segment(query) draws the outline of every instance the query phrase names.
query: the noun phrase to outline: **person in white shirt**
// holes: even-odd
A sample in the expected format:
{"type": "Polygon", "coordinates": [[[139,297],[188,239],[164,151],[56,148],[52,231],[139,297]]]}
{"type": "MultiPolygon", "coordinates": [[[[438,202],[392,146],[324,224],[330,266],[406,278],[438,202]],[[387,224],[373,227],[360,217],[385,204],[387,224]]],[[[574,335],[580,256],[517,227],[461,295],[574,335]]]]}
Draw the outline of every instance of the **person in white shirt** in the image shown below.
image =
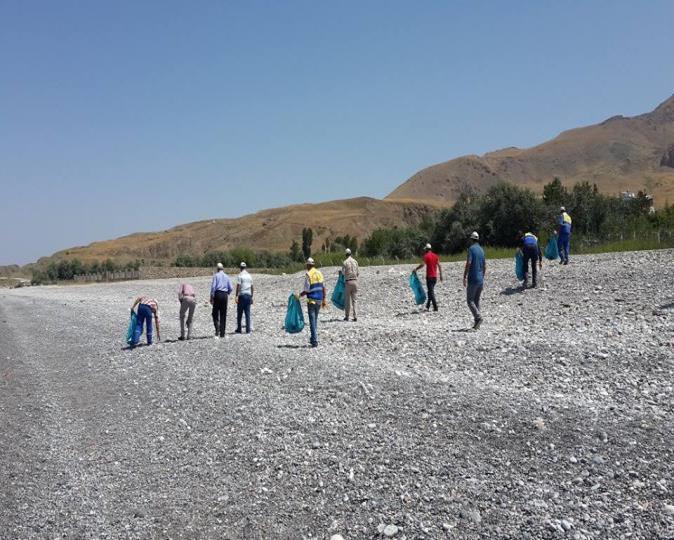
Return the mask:
{"type": "Polygon", "coordinates": [[[343,263],[341,272],[344,276],[345,282],[345,314],[344,321],[348,321],[351,309],[353,313],[353,321],[357,321],[356,303],[357,301],[358,286],[359,268],[358,263],[354,257],[353,259],[351,250],[347,248],[345,253],[347,257],[343,263]]]}
{"type": "Polygon", "coordinates": [[[251,322],[251,306],[253,302],[254,287],[252,278],[246,269],[247,266],[245,262],[241,262],[240,267],[240,273],[237,279],[236,295],[237,311],[237,326],[236,333],[242,333],[242,318],[245,313],[246,329],[246,333],[251,333],[252,329],[251,322]]]}

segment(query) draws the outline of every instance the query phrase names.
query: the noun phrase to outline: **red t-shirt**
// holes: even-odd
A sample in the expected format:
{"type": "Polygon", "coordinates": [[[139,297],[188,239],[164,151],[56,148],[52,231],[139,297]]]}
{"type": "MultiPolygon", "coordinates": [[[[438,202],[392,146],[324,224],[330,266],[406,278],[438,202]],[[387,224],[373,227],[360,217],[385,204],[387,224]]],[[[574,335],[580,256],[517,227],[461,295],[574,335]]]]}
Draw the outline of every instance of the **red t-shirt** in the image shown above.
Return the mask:
{"type": "Polygon", "coordinates": [[[426,265],[426,278],[438,278],[438,270],[439,258],[436,254],[431,251],[429,251],[424,255],[423,260],[426,265]]]}

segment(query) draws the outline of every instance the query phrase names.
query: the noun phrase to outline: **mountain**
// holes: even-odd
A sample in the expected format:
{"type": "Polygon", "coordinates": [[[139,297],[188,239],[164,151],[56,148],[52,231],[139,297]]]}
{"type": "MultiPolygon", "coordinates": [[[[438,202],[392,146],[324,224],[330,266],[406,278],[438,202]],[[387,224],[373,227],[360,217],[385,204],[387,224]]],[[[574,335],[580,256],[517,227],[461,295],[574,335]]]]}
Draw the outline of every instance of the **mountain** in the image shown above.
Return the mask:
{"type": "Polygon", "coordinates": [[[467,185],[481,192],[500,181],[517,184],[541,193],[544,185],[558,176],[566,186],[585,180],[596,184],[601,192],[614,194],[624,191],[637,191],[643,189],[655,196],[656,205],[661,206],[668,201],[674,204],[674,95],[651,112],[634,117],[615,116],[599,124],[567,131],[552,140],[528,149],[508,148],[480,156],[468,155],[426,168],[418,172],[387,196],[386,200],[424,200],[447,204],[453,202],[467,185]]]}
{"type": "Polygon", "coordinates": [[[112,240],[96,242],[86,246],[66,249],[38,262],[45,263],[52,259],[77,258],[83,261],[93,261],[111,258],[120,261],[126,261],[141,258],[148,260],[170,260],[181,254],[200,255],[208,251],[225,250],[238,247],[247,247],[255,250],[288,251],[293,240],[301,241],[301,232],[304,227],[310,227],[314,230],[313,248],[318,250],[325,240],[348,234],[362,240],[375,228],[418,224],[435,206],[426,203],[412,202],[384,201],[366,197],[313,204],[303,204],[267,210],[234,219],[213,219],[182,225],[163,231],[148,233],[138,233],[112,240]]]}

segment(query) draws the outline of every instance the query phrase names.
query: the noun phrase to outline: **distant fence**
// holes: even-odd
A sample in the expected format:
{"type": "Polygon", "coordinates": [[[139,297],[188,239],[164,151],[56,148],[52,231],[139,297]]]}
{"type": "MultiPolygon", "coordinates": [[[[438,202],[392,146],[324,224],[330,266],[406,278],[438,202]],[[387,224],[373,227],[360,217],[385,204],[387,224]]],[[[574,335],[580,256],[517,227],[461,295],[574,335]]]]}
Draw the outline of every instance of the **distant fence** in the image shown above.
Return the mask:
{"type": "Polygon", "coordinates": [[[123,271],[110,271],[77,275],[73,277],[74,281],[81,282],[105,282],[123,280],[134,280],[141,279],[141,272],[138,270],[127,270],[123,271]]]}

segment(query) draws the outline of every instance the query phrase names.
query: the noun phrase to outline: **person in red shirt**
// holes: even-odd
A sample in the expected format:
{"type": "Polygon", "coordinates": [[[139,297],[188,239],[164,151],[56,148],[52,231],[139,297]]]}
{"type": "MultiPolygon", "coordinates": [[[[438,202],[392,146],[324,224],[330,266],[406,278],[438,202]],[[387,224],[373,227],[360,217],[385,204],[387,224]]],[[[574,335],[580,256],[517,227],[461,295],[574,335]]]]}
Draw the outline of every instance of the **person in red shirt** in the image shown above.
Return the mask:
{"type": "Polygon", "coordinates": [[[439,277],[441,283],[443,280],[442,270],[439,257],[433,252],[431,246],[428,242],[425,247],[425,253],[423,257],[423,262],[416,267],[414,271],[416,272],[425,265],[426,267],[426,279],[428,294],[426,309],[428,311],[432,302],[434,311],[438,311],[437,301],[434,292],[435,286],[439,277]]]}

